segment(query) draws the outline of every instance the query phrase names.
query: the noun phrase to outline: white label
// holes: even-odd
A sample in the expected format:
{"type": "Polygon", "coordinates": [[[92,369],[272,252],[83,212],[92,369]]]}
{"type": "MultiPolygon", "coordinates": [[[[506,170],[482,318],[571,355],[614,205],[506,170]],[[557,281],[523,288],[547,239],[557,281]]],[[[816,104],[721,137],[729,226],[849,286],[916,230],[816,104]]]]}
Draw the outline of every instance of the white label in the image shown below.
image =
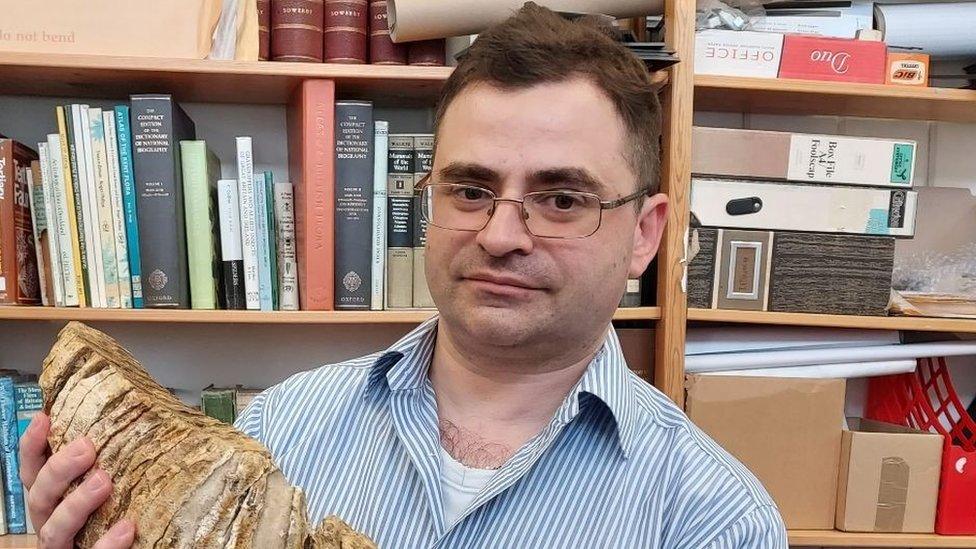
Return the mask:
{"type": "Polygon", "coordinates": [[[626,286],[626,292],[631,293],[640,292],[640,279],[628,279],[626,286]]]}
{"type": "Polygon", "coordinates": [[[0,277],[0,292],[2,292],[6,291],[6,282],[5,277],[0,277]]]}
{"type": "Polygon", "coordinates": [[[695,74],[704,74],[774,78],[778,75],[783,39],[783,34],[742,31],[707,30],[696,33],[695,56],[695,74]]]}
{"type": "Polygon", "coordinates": [[[238,192],[238,182],[234,180],[218,180],[218,204],[221,246],[221,257],[223,261],[234,261],[243,259],[243,254],[240,221],[240,216],[238,192]]]}
{"type": "MultiPolygon", "coordinates": [[[[903,163],[895,157],[896,145],[911,147],[913,154],[915,146],[914,142],[898,142],[890,140],[807,134],[792,134],[787,179],[794,181],[899,187],[911,187],[913,177],[899,178],[893,176],[893,168],[903,163]]],[[[909,159],[908,171],[912,169],[915,160],[909,159]]]]}

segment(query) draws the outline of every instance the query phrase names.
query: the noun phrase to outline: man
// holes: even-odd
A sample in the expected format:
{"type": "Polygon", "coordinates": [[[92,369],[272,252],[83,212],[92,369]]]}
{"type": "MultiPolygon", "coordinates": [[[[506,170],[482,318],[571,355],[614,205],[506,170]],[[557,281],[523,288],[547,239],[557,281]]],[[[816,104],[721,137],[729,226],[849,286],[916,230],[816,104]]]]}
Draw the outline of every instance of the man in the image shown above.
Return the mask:
{"type": "MultiPolygon", "coordinates": [[[[643,64],[589,23],[572,23],[531,4],[509,20],[482,34],[445,85],[435,120],[436,143],[433,170],[421,193],[422,213],[428,221],[427,280],[440,314],[380,353],[296,375],[258,396],[238,421],[239,428],[266,444],[288,479],[306,492],[312,523],[333,512],[386,548],[453,547],[578,547],[785,548],[785,531],[773,501],[749,472],[692,425],[668,399],[629,371],[610,323],[627,279],[641,275],[656,252],[666,218],[667,198],[657,193],[660,108],[643,64]]],[[[94,451],[83,438],[44,462],[46,418],[39,415],[22,442],[22,476],[29,490],[30,512],[44,547],[68,547],[76,531],[111,491],[106,473],[93,469],[94,451]],[[88,472],[88,478],[74,493],[63,495],[70,481],[88,472]]],[[[99,542],[98,549],[129,546],[135,525],[122,521],[99,542]]]]}

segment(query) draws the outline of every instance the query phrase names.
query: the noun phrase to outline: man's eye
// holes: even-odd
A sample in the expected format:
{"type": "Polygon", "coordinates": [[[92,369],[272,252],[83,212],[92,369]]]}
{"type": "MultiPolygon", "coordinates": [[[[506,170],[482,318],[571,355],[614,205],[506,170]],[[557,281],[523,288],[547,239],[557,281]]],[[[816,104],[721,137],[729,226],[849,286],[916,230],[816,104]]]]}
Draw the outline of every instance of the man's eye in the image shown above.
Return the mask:
{"type": "Polygon", "coordinates": [[[488,197],[488,193],[482,189],[471,187],[464,187],[456,191],[455,195],[464,200],[471,201],[483,200],[488,197]]]}

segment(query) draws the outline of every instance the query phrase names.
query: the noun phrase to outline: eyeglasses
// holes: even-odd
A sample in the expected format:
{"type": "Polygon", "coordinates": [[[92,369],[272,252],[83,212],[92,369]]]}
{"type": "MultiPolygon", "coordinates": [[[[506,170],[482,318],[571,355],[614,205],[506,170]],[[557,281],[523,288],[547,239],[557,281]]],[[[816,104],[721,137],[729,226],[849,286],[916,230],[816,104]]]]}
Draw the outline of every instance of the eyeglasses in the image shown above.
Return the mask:
{"type": "Polygon", "coordinates": [[[420,189],[421,213],[423,220],[429,224],[443,229],[478,232],[486,227],[494,212],[498,202],[510,202],[520,205],[522,221],[529,233],[537,237],[567,239],[588,237],[595,233],[601,225],[603,210],[616,208],[648,194],[650,189],[645,188],[625,197],[609,201],[603,201],[600,196],[592,193],[566,190],[543,191],[527,193],[520,199],[500,198],[488,188],[464,184],[427,184],[420,189]]]}

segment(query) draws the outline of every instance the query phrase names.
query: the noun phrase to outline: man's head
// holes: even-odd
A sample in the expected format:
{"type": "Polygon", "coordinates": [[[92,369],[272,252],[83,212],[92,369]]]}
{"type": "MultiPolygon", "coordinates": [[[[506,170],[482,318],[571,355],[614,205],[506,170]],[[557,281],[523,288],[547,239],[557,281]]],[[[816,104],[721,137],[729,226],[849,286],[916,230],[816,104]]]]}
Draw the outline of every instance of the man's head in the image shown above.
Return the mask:
{"type": "MultiPolygon", "coordinates": [[[[660,107],[645,65],[593,23],[567,21],[548,10],[529,4],[507,21],[481,34],[445,85],[435,119],[436,146],[430,183],[483,187],[502,200],[481,218],[488,224],[465,225],[465,231],[433,225],[428,229],[427,280],[443,321],[453,333],[501,346],[534,345],[540,347],[588,346],[604,331],[622,294],[626,279],[640,276],[656,252],[665,220],[666,197],[654,194],[658,185],[660,107]],[[542,227],[543,215],[518,203],[526,193],[553,190],[587,191],[605,203],[591,212],[595,232],[566,230],[567,238],[555,238],[542,227]],[[645,190],[634,203],[606,209],[610,201],[632,195],[645,190]]],[[[545,202],[559,215],[577,206],[565,198],[545,202]]],[[[459,195],[468,207],[475,191],[459,195]]]]}

